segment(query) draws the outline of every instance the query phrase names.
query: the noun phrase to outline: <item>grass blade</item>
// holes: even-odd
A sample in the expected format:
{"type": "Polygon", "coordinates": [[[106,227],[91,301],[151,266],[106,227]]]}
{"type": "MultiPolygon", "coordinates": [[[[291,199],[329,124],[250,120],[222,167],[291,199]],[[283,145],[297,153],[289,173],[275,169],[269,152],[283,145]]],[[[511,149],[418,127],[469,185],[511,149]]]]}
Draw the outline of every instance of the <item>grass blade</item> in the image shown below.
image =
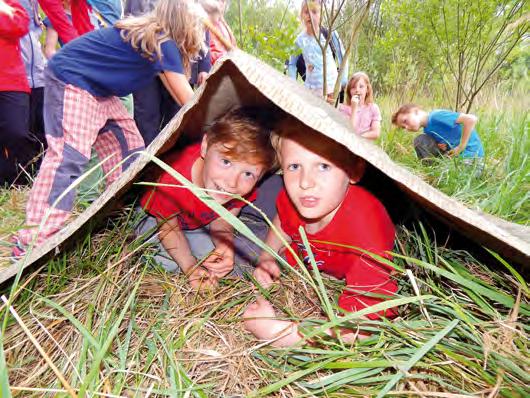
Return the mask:
{"type": "Polygon", "coordinates": [[[459,322],[459,320],[455,319],[447,325],[444,329],[439,332],[430,340],[418,350],[394,376],[383,388],[378,394],[376,398],[381,398],[385,396],[413,366],[428,352],[455,327],[459,322]]]}

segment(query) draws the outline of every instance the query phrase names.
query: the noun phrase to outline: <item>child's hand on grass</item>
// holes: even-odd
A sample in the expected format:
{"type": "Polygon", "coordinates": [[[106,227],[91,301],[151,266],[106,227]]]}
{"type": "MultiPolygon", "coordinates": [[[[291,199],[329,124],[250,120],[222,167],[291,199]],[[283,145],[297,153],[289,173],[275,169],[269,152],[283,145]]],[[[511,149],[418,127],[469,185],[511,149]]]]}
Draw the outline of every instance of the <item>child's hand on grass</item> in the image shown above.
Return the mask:
{"type": "Polygon", "coordinates": [[[189,282],[192,288],[196,290],[205,290],[212,289],[218,286],[218,278],[210,272],[202,267],[196,267],[188,274],[189,282]]]}
{"type": "Polygon", "coordinates": [[[261,286],[266,289],[270,287],[274,281],[278,280],[280,275],[280,269],[278,265],[274,259],[268,258],[259,262],[256,268],[253,273],[254,277],[261,286]]]}
{"type": "Polygon", "coordinates": [[[217,245],[212,253],[205,260],[202,265],[211,273],[218,278],[222,278],[228,274],[233,270],[234,266],[234,251],[232,246],[226,245],[217,245]]]}
{"type": "Polygon", "coordinates": [[[463,150],[463,148],[459,145],[450,150],[446,153],[449,157],[454,157],[459,155],[463,150]]]}

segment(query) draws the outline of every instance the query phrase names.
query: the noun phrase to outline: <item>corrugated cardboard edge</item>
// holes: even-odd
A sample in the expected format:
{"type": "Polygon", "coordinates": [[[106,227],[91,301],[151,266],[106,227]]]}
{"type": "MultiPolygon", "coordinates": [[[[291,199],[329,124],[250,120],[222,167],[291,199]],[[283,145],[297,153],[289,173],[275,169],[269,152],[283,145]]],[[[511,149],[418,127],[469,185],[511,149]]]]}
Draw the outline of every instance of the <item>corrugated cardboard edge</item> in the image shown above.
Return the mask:
{"type": "MultiPolygon", "coordinates": [[[[385,152],[371,142],[352,133],[345,118],[337,110],[311,94],[299,84],[284,76],[274,69],[246,53],[236,50],[223,58],[214,68],[206,83],[198,90],[193,98],[170,122],[148,149],[147,153],[156,156],[173,145],[182,131],[182,123],[202,101],[204,121],[190,120],[186,122],[202,125],[209,122],[232,106],[246,102],[235,96],[227,86],[242,78],[262,96],[309,127],[324,134],[347,147],[351,152],[363,158],[391,179],[412,199],[416,201],[448,225],[472,240],[498,251],[506,258],[527,266],[530,262],[530,228],[508,222],[493,216],[472,210],[434,188],[409,171],[393,162],[385,152]],[[218,92],[204,95],[213,84],[218,88],[218,92]]],[[[103,209],[110,200],[118,198],[130,185],[149,162],[148,157],[141,157],[134,162],[112,186],[86,210],[60,232],[15,264],[0,271],[0,283],[14,276],[21,267],[27,267],[60,247],[103,209]]]]}

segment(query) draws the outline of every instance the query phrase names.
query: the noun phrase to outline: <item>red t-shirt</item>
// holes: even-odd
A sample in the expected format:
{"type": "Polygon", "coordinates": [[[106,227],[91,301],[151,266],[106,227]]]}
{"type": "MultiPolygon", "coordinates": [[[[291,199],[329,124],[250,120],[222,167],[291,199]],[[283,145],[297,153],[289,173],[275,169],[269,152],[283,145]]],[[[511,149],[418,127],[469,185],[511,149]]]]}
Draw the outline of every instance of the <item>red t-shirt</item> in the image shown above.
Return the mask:
{"type": "MultiPolygon", "coordinates": [[[[361,292],[392,295],[397,291],[397,283],[390,275],[390,268],[372,259],[369,255],[348,247],[342,247],[325,242],[331,242],[343,245],[354,246],[386,258],[392,258],[385,252],[393,249],[395,234],[393,223],[381,202],[362,187],[351,185],[348,190],[345,198],[331,222],[316,234],[306,234],[319,270],[340,279],[345,279],[347,286],[339,298],[338,303],[340,307],[348,311],[357,311],[383,301],[381,298],[366,296],[361,292]]],[[[277,209],[283,231],[292,238],[292,247],[306,265],[310,265],[310,261],[298,231],[299,227],[306,224],[294,207],[285,190],[281,190],[277,200],[277,209]]],[[[371,319],[376,319],[382,316],[392,317],[397,314],[393,308],[383,313],[374,313],[366,316],[371,319]]],[[[294,257],[287,251],[287,260],[291,265],[296,266],[294,257]]]]}
{"type": "MultiPolygon", "coordinates": [[[[193,230],[201,227],[207,225],[219,217],[217,213],[211,209],[195,196],[191,191],[184,187],[168,186],[156,186],[146,190],[140,201],[142,207],[147,213],[160,219],[169,219],[176,216],[181,230],[193,230]]],[[[181,174],[186,178],[191,181],[191,170],[194,163],[200,156],[200,143],[188,146],[184,150],[172,153],[165,159],[166,163],[181,174]]],[[[163,184],[182,185],[167,172],[163,172],[157,182],[163,184]]],[[[232,199],[223,206],[229,210],[244,207],[246,203],[236,199],[232,199]]],[[[250,201],[256,200],[257,196],[256,188],[244,198],[250,201]]]]}

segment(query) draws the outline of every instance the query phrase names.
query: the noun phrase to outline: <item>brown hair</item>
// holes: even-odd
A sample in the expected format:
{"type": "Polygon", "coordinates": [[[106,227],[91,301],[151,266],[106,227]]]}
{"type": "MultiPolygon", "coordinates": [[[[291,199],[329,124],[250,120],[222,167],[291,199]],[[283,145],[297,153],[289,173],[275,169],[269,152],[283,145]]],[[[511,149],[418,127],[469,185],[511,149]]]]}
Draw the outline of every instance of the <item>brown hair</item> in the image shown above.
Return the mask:
{"type": "Polygon", "coordinates": [[[226,156],[234,160],[246,161],[252,164],[259,164],[264,166],[267,170],[273,168],[276,164],[276,154],[271,142],[272,127],[271,122],[275,119],[272,114],[272,110],[261,107],[252,107],[248,106],[234,109],[230,111],[215,121],[211,127],[206,131],[208,148],[212,144],[220,143],[224,147],[226,156]]]}
{"type": "Polygon", "coordinates": [[[397,120],[400,114],[407,114],[416,109],[421,109],[419,106],[413,103],[409,103],[401,106],[392,116],[391,120],[392,124],[397,125],[397,120]]]}
{"type": "Polygon", "coordinates": [[[282,140],[287,138],[292,140],[304,147],[309,151],[315,153],[329,161],[346,172],[350,178],[359,181],[363,174],[366,164],[364,160],[351,152],[350,150],[341,144],[321,133],[313,132],[306,126],[296,119],[287,116],[279,125],[275,131],[271,139],[278,156],[278,160],[281,161],[281,146],[282,140]]]}
{"type": "Polygon", "coordinates": [[[347,104],[351,106],[351,89],[359,80],[363,79],[367,86],[367,91],[365,100],[365,104],[369,104],[374,102],[373,97],[373,90],[368,75],[364,72],[357,72],[352,75],[347,85],[346,92],[346,96],[347,104]]]}

